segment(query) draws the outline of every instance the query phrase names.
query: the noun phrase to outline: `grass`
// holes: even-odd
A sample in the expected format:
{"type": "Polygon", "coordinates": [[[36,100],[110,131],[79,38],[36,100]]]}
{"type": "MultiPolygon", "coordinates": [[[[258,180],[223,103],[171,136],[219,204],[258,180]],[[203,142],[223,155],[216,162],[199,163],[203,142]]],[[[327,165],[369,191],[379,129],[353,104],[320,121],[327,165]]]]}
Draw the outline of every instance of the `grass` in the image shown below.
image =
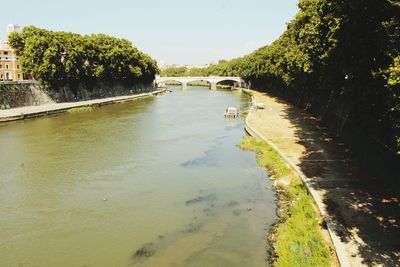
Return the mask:
{"type": "Polygon", "coordinates": [[[253,92],[251,89],[241,88],[236,88],[234,89],[240,90],[244,93],[249,95],[252,96],[253,96],[254,93],[253,92]]]}
{"type": "Polygon", "coordinates": [[[85,107],[80,107],[72,108],[67,111],[70,113],[77,113],[84,112],[93,111],[94,108],[91,106],[83,106],[85,107]]]}
{"type": "Polygon", "coordinates": [[[240,144],[240,147],[245,150],[254,151],[257,156],[257,161],[258,165],[268,170],[269,176],[280,177],[285,177],[293,174],[291,169],[284,161],[275,150],[273,150],[266,142],[259,141],[254,138],[243,138],[240,144]]]}
{"type": "Polygon", "coordinates": [[[321,220],[312,198],[308,193],[301,180],[286,163],[279,154],[264,142],[250,137],[242,140],[239,146],[245,150],[254,151],[257,156],[257,162],[261,167],[266,169],[274,178],[274,184],[277,192],[278,220],[268,236],[273,249],[272,266],[331,266],[334,261],[332,255],[333,249],[327,242],[322,235],[320,223],[321,220]]]}
{"type": "Polygon", "coordinates": [[[227,85],[223,85],[217,84],[217,88],[220,89],[232,89],[233,86],[227,85]]]}

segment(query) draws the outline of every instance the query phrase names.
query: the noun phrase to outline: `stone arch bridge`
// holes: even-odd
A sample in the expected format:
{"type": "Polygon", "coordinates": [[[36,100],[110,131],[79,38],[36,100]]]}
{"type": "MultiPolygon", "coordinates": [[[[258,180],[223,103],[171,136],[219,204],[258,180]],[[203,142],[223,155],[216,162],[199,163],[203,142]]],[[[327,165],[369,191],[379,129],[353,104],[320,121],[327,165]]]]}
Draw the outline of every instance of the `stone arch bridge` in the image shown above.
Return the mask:
{"type": "Polygon", "coordinates": [[[178,82],[182,84],[182,89],[187,89],[187,85],[192,82],[205,81],[211,84],[211,90],[216,90],[217,88],[217,84],[223,81],[231,81],[236,82],[238,87],[241,87],[244,83],[244,81],[239,77],[233,77],[213,76],[209,76],[187,77],[166,77],[156,76],[155,81],[156,84],[164,83],[173,81],[174,82],[178,82]]]}

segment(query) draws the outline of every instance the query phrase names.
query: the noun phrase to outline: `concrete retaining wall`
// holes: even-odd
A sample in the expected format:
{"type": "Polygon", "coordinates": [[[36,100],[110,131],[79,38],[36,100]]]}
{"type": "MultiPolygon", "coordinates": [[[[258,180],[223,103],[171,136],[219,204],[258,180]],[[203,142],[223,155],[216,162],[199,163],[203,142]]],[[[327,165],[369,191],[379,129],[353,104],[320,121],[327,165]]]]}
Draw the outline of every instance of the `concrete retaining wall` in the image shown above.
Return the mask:
{"type": "Polygon", "coordinates": [[[63,87],[56,90],[44,90],[37,82],[31,81],[26,81],[22,82],[0,82],[0,109],[5,109],[29,106],[34,106],[46,104],[57,103],[70,102],[103,98],[144,93],[149,92],[153,89],[148,85],[124,86],[119,84],[111,85],[101,85],[91,88],[87,88],[83,86],[79,86],[73,90],[67,87],[63,87]]]}
{"type": "Polygon", "coordinates": [[[0,110],[0,123],[12,122],[13,121],[29,119],[36,118],[44,116],[53,115],[57,115],[65,113],[72,109],[76,108],[87,107],[100,107],[106,105],[126,102],[131,101],[145,97],[155,96],[166,92],[166,88],[161,90],[158,90],[139,94],[135,94],[122,96],[110,97],[105,98],[73,102],[57,103],[48,104],[37,106],[21,107],[12,109],[4,110],[0,110]]]}
{"type": "Polygon", "coordinates": [[[37,83],[33,82],[26,82],[22,83],[18,82],[9,82],[7,83],[0,83],[0,109],[13,108],[25,106],[30,106],[34,105],[54,103],[54,102],[41,88],[37,83]]]}

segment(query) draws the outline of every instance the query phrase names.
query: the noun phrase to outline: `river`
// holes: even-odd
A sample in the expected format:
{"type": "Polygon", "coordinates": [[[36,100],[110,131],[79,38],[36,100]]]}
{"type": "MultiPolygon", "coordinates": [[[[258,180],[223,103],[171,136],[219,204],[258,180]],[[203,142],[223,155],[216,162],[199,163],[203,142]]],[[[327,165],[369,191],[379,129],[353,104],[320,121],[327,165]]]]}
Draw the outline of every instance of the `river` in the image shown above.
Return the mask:
{"type": "Polygon", "coordinates": [[[92,111],[0,125],[0,267],[65,267],[192,266],[267,266],[265,259],[268,249],[266,242],[266,231],[276,219],[274,193],[266,173],[257,166],[254,153],[241,151],[237,146],[244,134],[244,118],[224,120],[223,113],[227,106],[248,107],[250,97],[239,92],[209,90],[203,87],[190,87],[184,91],[177,87],[172,87],[173,93],[99,108],[92,111]]]}

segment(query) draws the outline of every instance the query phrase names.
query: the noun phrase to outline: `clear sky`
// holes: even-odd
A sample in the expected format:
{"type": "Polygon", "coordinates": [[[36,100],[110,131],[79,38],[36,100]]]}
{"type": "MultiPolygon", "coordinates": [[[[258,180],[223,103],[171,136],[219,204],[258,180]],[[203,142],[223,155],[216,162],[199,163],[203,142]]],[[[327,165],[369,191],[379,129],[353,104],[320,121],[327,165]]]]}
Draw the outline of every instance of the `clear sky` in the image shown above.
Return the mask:
{"type": "Polygon", "coordinates": [[[70,0],[66,1],[54,0],[19,0],[15,8],[8,7],[2,11],[0,18],[0,36],[6,36],[6,24],[15,23],[23,26],[32,25],[52,30],[61,30],[84,34],[97,33],[103,33],[131,40],[136,47],[149,54],[160,63],[171,64],[204,64],[217,61],[221,59],[229,59],[247,54],[258,48],[275,40],[285,30],[286,24],[293,18],[297,11],[297,0],[149,0],[70,0]]]}

